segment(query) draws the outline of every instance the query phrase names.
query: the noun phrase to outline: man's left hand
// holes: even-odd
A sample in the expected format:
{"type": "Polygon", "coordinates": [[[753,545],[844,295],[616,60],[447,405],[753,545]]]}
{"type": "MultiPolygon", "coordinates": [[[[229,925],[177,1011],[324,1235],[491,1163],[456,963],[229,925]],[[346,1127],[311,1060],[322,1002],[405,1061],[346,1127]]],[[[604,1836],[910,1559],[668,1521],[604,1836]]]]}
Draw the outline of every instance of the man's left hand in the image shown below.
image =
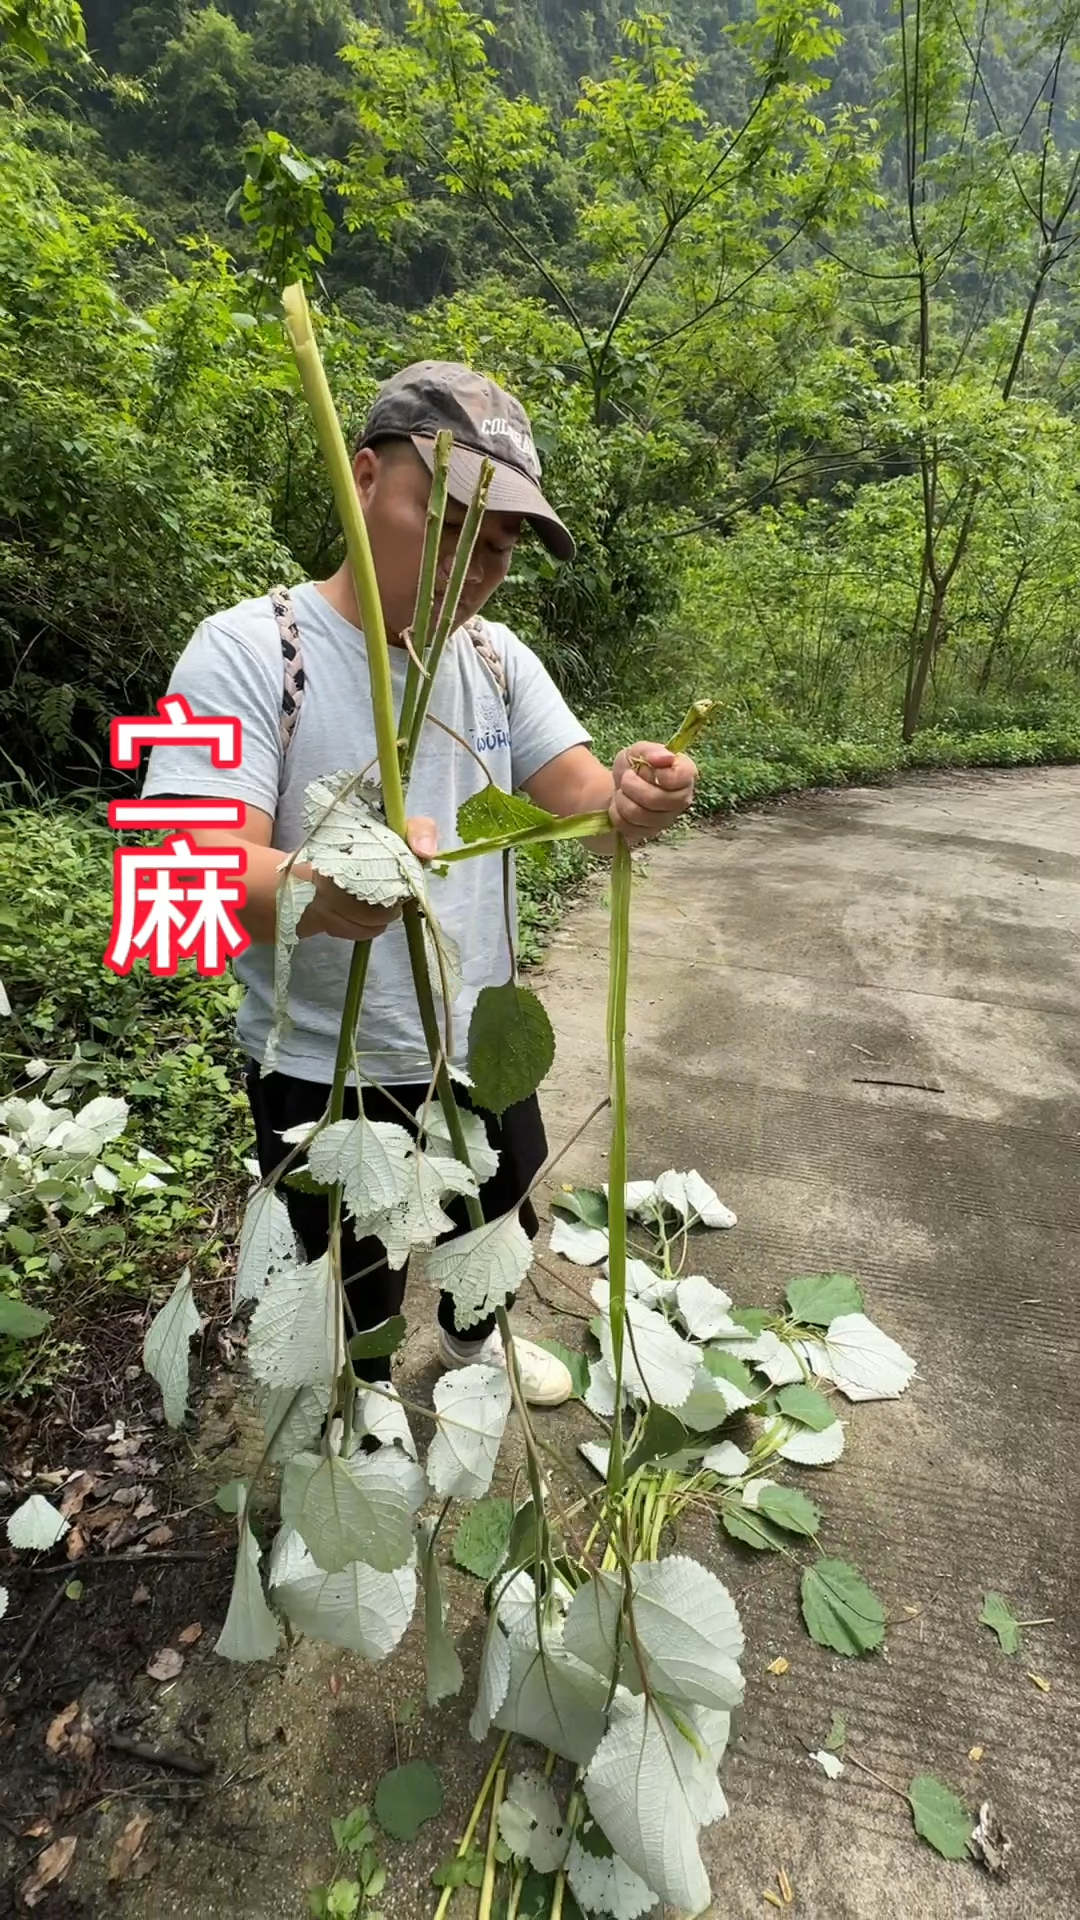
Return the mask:
{"type": "Polygon", "coordinates": [[[688,809],[693,800],[697,769],[694,762],[686,755],[673,753],[666,747],[657,743],[639,742],[618,754],[612,770],[615,792],[609,807],[611,826],[633,847],[664,832],[688,809]]]}

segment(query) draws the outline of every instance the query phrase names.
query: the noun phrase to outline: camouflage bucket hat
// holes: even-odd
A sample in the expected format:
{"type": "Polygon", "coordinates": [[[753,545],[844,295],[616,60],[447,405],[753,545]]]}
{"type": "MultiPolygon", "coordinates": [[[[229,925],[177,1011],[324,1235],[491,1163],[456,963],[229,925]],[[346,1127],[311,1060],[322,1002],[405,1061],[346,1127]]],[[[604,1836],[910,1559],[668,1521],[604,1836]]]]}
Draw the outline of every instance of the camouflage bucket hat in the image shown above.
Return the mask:
{"type": "Polygon", "coordinates": [[[429,469],[433,469],[435,436],[444,429],[454,436],[448,481],[452,498],[465,505],[472,499],[484,458],[494,463],[495,471],[487,501],[488,511],[522,515],[555,558],[572,560],[576,543],[540,490],[541,468],[528,417],[519,402],[493,382],[460,364],[425,360],[402,369],[378,390],[359,443],[361,448],[383,438],[409,438],[429,469]]]}

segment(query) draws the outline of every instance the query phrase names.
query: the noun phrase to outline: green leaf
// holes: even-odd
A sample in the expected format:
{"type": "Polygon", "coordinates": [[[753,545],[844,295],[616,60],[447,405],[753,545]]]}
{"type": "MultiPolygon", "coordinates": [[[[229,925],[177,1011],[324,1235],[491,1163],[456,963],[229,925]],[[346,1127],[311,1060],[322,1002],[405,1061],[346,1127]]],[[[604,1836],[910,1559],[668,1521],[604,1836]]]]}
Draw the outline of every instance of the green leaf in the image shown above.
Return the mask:
{"type": "Polygon", "coordinates": [[[556,824],[556,817],[538,807],[525,796],[508,793],[490,784],[463,804],[457,814],[457,831],[462,843],[469,844],[482,840],[499,838],[525,829],[545,827],[556,824]]]}
{"type": "Polygon", "coordinates": [[[443,1806],[443,1789],[438,1775],[427,1761],[414,1761],[390,1770],[380,1781],[375,1798],[374,1809],[377,1820],[386,1832],[399,1841],[412,1842],[422,1825],[438,1815],[443,1806]]]}
{"type": "Polygon", "coordinates": [[[532,1343],[541,1347],[562,1361],[570,1373],[573,1385],[573,1397],[583,1400],[588,1387],[590,1363],[588,1357],[579,1351],[571,1350],[558,1341],[550,1339],[541,1339],[532,1343]]]}
{"type": "Polygon", "coordinates": [[[823,1744],[825,1751],[834,1752],[842,1752],[846,1741],[846,1722],[843,1716],[834,1713],[831,1722],[829,1732],[823,1744]]]}
{"type": "Polygon", "coordinates": [[[510,981],[499,987],[484,987],[478,996],[469,1028],[468,1063],[476,1104],[498,1115],[533,1094],[552,1067],[555,1049],[554,1035],[548,1015],[536,995],[510,981]]]}
{"type": "Polygon", "coordinates": [[[30,1257],[36,1251],[38,1243],[35,1235],[18,1225],[12,1224],[7,1227],[6,1232],[8,1242],[17,1255],[23,1257],[30,1257]]]}
{"type": "Polygon", "coordinates": [[[676,1415],[654,1403],[650,1404],[638,1439],[627,1455],[624,1464],[626,1474],[630,1475],[649,1462],[670,1458],[683,1452],[689,1444],[689,1436],[686,1428],[676,1415]]]}
{"type": "Polygon", "coordinates": [[[361,1804],[353,1808],[344,1816],[331,1819],[331,1827],[335,1845],[339,1851],[355,1855],[363,1851],[364,1847],[372,1843],[375,1837],[370,1815],[366,1807],[361,1804]]]}
{"type": "Polygon", "coordinates": [[[569,1219],[575,1219],[592,1228],[605,1231],[609,1225],[608,1201],[602,1190],[589,1188],[563,1188],[551,1202],[551,1210],[569,1219]]]}
{"type": "Polygon", "coordinates": [[[757,1550],[784,1551],[786,1544],[783,1532],[755,1510],[739,1505],[722,1505],[720,1512],[721,1521],[725,1530],[732,1538],[757,1550]]]}
{"type": "Polygon", "coordinates": [[[52,1317],[48,1311],[30,1306],[21,1301],[6,1295],[0,1295],[0,1335],[16,1340],[33,1338],[43,1332],[51,1323],[52,1317]]]}
{"type": "Polygon", "coordinates": [[[188,1388],[190,1340],[201,1329],[201,1319],[194,1302],[189,1270],[185,1269],[168,1300],[147,1328],[143,1348],[143,1363],[162,1390],[165,1419],[170,1428],[179,1428],[184,1418],[188,1388]]]}
{"type": "Polygon", "coordinates": [[[230,1602],[225,1622],[213,1649],[219,1656],[245,1663],[273,1658],[280,1641],[281,1633],[279,1622],[266,1603],[258,1566],[259,1548],[251,1532],[245,1525],[240,1539],[230,1602]]]}
{"type": "Polygon", "coordinates": [[[482,1885],[485,1865],[483,1854],[472,1848],[462,1856],[452,1855],[432,1872],[431,1878],[433,1886],[456,1888],[466,1884],[477,1889],[482,1885]]]}
{"type": "Polygon", "coordinates": [[[536,1513],[533,1501],[529,1499],[515,1510],[509,1535],[506,1558],[507,1566],[512,1569],[534,1565],[537,1555],[537,1534],[536,1513]]]}
{"type": "Polygon", "coordinates": [[[796,1489],[779,1486],[772,1486],[761,1489],[758,1502],[759,1510],[775,1523],[788,1531],[811,1537],[817,1533],[821,1519],[820,1511],[806,1495],[796,1489]]]}
{"type": "Polygon", "coordinates": [[[375,1327],[357,1333],[349,1342],[350,1355],[354,1361],[387,1356],[395,1352],[402,1343],[407,1332],[405,1316],[396,1315],[375,1327]]]}
{"type": "Polygon", "coordinates": [[[219,1486],[214,1497],[214,1503],[222,1513],[234,1515],[238,1513],[246,1496],[247,1488],[246,1481],[237,1479],[219,1486]]]}
{"type": "Polygon", "coordinates": [[[803,1384],[793,1384],[781,1389],[776,1396],[777,1407],[786,1417],[814,1431],[823,1431],[834,1423],[837,1417],[834,1408],[826,1396],[816,1389],[803,1384]]]}
{"type": "Polygon", "coordinates": [[[485,1582],[491,1579],[502,1564],[505,1557],[513,1521],[513,1503],[507,1498],[494,1497],[480,1500],[464,1515],[455,1533],[452,1550],[455,1564],[485,1582]]]}
{"type": "Polygon", "coordinates": [[[880,1602],[853,1567],[839,1560],[822,1559],[805,1570],[802,1579],[802,1610],[805,1623],[813,1641],[847,1656],[855,1656],[873,1650],[883,1642],[885,1631],[885,1614],[880,1602]]]}
{"type": "Polygon", "coordinates": [[[464,1676],[461,1662],[448,1631],[439,1564],[436,1551],[436,1525],[432,1519],[420,1524],[421,1572],[423,1582],[428,1706],[435,1707],[442,1700],[460,1692],[464,1676]]]}
{"type": "Polygon", "coordinates": [[[730,1318],[739,1326],[755,1337],[766,1329],[775,1316],[767,1310],[756,1308],[743,1308],[731,1307],[730,1318]]]}
{"type": "Polygon", "coordinates": [[[341,1573],[357,1560],[379,1572],[392,1573],[409,1562],[413,1546],[413,1518],[423,1501],[426,1489],[420,1468],[395,1447],[382,1447],[375,1455],[354,1455],[348,1461],[335,1454],[298,1453],[285,1466],[281,1491],[282,1523],[295,1528],[321,1569],[328,1574],[341,1573]]]}
{"type": "Polygon", "coordinates": [[[973,1818],[956,1795],[933,1776],[924,1774],[913,1778],[908,1791],[916,1832],[945,1859],[957,1861],[966,1858],[968,1851],[968,1841],[974,1826],[973,1818]]]}
{"type": "Polygon", "coordinates": [[[713,1377],[725,1380],[753,1400],[756,1390],[754,1378],[746,1364],[727,1352],[720,1349],[705,1347],[702,1352],[702,1361],[706,1369],[713,1377]]]}
{"type": "Polygon", "coordinates": [[[827,1327],[834,1318],[849,1313],[861,1313],[864,1308],[863,1295],[856,1281],[849,1276],[841,1274],[798,1277],[787,1286],[786,1295],[793,1318],[803,1324],[827,1327]]]}
{"type": "Polygon", "coordinates": [[[1020,1625],[1006,1602],[998,1593],[992,1591],[985,1593],[979,1619],[980,1623],[990,1627],[997,1636],[1002,1651],[1011,1655],[1019,1651],[1021,1640],[1020,1625]]]}

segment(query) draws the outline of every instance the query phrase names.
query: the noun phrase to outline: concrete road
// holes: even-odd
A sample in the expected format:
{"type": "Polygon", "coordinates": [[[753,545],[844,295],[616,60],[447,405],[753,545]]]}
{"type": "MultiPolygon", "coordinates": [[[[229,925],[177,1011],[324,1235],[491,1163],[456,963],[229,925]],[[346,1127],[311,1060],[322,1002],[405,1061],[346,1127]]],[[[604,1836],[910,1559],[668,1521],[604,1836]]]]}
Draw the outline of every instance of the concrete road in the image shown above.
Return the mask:
{"type": "MultiPolygon", "coordinates": [[[[902,1402],[853,1408],[844,1461],[804,1480],[826,1510],[825,1545],[865,1571],[894,1621],[883,1656],[849,1662],[811,1646],[799,1622],[794,1572],[714,1546],[712,1562],[737,1592],[749,1633],[747,1713],[722,1777],[733,1815],[707,1837],[717,1917],[769,1913],[761,1894],[784,1866],[811,1920],[1037,1920],[1080,1915],[1078,1615],[1080,1168],[1080,770],[1044,771],[943,777],[803,799],[651,855],[636,895],[631,993],[632,1174],[697,1165],[740,1215],[737,1230],[702,1241],[705,1269],[743,1304],[775,1301],[793,1273],[844,1270],[862,1278],[871,1314],[919,1360],[918,1380],[902,1402]],[[895,1787],[932,1771],[973,1804],[990,1796],[1014,1842],[1008,1885],[938,1858],[914,1838],[904,1800],[851,1764],[833,1785],[803,1750],[823,1739],[833,1711],[846,1716],[851,1753],[895,1787]],[[977,1619],[985,1589],[1001,1591],[1021,1619],[1052,1619],[1026,1632],[1020,1656],[1007,1658],[977,1619]],[[791,1662],[780,1679],[764,1671],[777,1654],[791,1662]]],[[[597,1019],[607,916],[596,903],[571,916],[543,982],[560,1049],[546,1109],[567,1132],[604,1088],[597,1019]]],[[[565,1177],[603,1174],[601,1151],[581,1143],[565,1177]]]]}

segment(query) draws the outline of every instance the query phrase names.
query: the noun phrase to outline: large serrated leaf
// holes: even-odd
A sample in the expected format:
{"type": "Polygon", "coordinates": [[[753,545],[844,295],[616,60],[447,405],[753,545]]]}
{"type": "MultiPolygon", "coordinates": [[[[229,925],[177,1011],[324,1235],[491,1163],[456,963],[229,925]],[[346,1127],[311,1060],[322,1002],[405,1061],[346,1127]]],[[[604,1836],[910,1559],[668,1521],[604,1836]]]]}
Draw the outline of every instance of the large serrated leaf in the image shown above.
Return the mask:
{"type": "Polygon", "coordinates": [[[733,1325],[730,1318],[731,1298],[703,1276],[689,1276],[677,1284],[675,1295],[678,1313],[691,1337],[706,1342],[731,1329],[733,1325]]]}
{"type": "Polygon", "coordinates": [[[835,1418],[818,1432],[793,1421],[778,1418],[770,1422],[762,1435],[762,1442],[778,1441],[776,1449],[779,1457],[798,1465],[821,1466],[833,1464],[843,1453],[845,1441],[844,1429],[841,1422],[835,1418]]]}
{"type": "Polygon", "coordinates": [[[1021,1640],[1020,1624],[1003,1598],[995,1592],[990,1591],[984,1594],[983,1604],[979,1616],[979,1622],[991,1628],[997,1636],[1002,1651],[1011,1655],[1019,1651],[1021,1640]]]}
{"type": "Polygon", "coordinates": [[[596,1265],[607,1258],[609,1250],[609,1237],[606,1229],[592,1227],[575,1220],[569,1220],[557,1216],[553,1222],[550,1244],[552,1254],[559,1255],[584,1268],[596,1265]]]}
{"type": "MultiPolygon", "coordinates": [[[[682,1338],[671,1324],[656,1310],[642,1305],[639,1300],[628,1298],[626,1304],[625,1330],[623,1352],[623,1385],[638,1399],[655,1402],[677,1411],[690,1395],[702,1356],[701,1349],[682,1338]]],[[[607,1317],[610,1289],[606,1282],[595,1282],[592,1291],[593,1298],[606,1314],[599,1334],[602,1355],[611,1372],[615,1372],[611,1327],[607,1317]]]]}
{"type": "Polygon", "coordinates": [[[644,1697],[617,1693],[612,1703],[609,1730],[595,1752],[584,1781],[589,1807],[615,1850],[659,1897],[684,1913],[698,1914],[709,1904],[710,1887],[698,1846],[698,1830],[706,1819],[716,1818],[724,1809],[711,1756],[703,1758],[667,1713],[644,1697]]]}
{"type": "Polygon", "coordinates": [[[565,1821],[550,1783],[539,1772],[525,1771],[514,1775],[507,1789],[506,1796],[499,1810],[498,1823],[500,1835],[516,1859],[527,1862],[540,1873],[553,1873],[562,1866],[567,1854],[568,1840],[565,1821]]]}
{"type": "MultiPolygon", "coordinates": [[[[686,1557],[674,1556],[658,1562],[642,1562],[633,1566],[627,1646],[632,1641],[623,1677],[637,1687],[637,1673],[650,1691],[672,1701],[727,1710],[741,1701],[744,1683],[738,1665],[744,1643],[742,1627],[731,1595],[716,1576],[686,1557]]],[[[580,1659],[611,1679],[621,1611],[624,1604],[622,1581],[603,1571],[577,1590],[564,1622],[563,1645],[580,1659]]]]}
{"type": "Polygon", "coordinates": [[[452,1552],[456,1565],[485,1582],[493,1578],[505,1559],[514,1517],[513,1503],[508,1499],[499,1497],[481,1500],[471,1507],[459,1523],[454,1538],[452,1552]]]}
{"type": "Polygon", "coordinates": [[[830,1323],[825,1337],[826,1361],[818,1366],[850,1400],[857,1401],[897,1398],[904,1392],[916,1370],[916,1363],[899,1344],[861,1313],[853,1312],[834,1318],[830,1323]]]}
{"type": "Polygon", "coordinates": [[[932,1776],[923,1774],[913,1779],[908,1791],[916,1832],[943,1857],[950,1860],[961,1860],[967,1856],[969,1838],[975,1824],[973,1817],[955,1794],[932,1776]]]}
{"type": "Polygon", "coordinates": [[[362,1226],[371,1218],[407,1203],[413,1178],[412,1165],[415,1144],[405,1128],[392,1122],[371,1122],[362,1115],[353,1120],[342,1120],[326,1126],[313,1138],[308,1149],[308,1166],[315,1179],[329,1186],[341,1182],[346,1209],[362,1226]]]}
{"type": "Polygon", "coordinates": [[[760,1551],[783,1551],[787,1544],[782,1531],[756,1511],[739,1504],[723,1504],[720,1511],[721,1524],[728,1535],[739,1542],[760,1551]]]}
{"type": "Polygon", "coordinates": [[[10,1296],[0,1294],[0,1337],[21,1340],[37,1337],[51,1324],[52,1316],[47,1310],[36,1308],[10,1296]]]}
{"type": "MultiPolygon", "coordinates": [[[[490,1142],[482,1116],[465,1108],[459,1108],[459,1117],[470,1166],[481,1186],[493,1177],[498,1167],[500,1155],[490,1142]]],[[[426,1149],[448,1158],[453,1157],[454,1149],[450,1130],[441,1102],[435,1102],[428,1107],[418,1109],[415,1116],[418,1127],[423,1126],[426,1149]]]]}
{"type": "Polygon", "coordinates": [[[408,1843],[415,1839],[421,1826],[438,1815],[443,1806],[443,1789],[438,1776],[428,1761],[412,1761],[392,1769],[382,1777],[376,1792],[374,1804],[375,1815],[383,1829],[399,1842],[408,1843]]]}
{"type": "Polygon", "coordinates": [[[274,1587],[277,1598],[292,1626],[311,1637],[351,1650],[374,1662],[390,1655],[403,1637],[415,1607],[417,1584],[415,1568],[410,1565],[387,1574],[356,1562],[337,1574],[322,1573],[306,1554],[300,1570],[289,1569],[290,1577],[274,1587]]]}
{"type": "Polygon", "coordinates": [[[536,995],[510,981],[501,986],[481,988],[471,1018],[468,1040],[468,1068],[477,1104],[498,1115],[533,1094],[551,1069],[555,1051],[555,1038],[549,1017],[536,995]]]}
{"type": "Polygon", "coordinates": [[[225,1622],[213,1650],[223,1658],[242,1662],[263,1661],[272,1658],[278,1647],[281,1636],[279,1623],[266,1603],[259,1571],[259,1548],[249,1528],[242,1524],[230,1602],[225,1622]]]}
{"type": "Polygon", "coordinates": [[[757,1510],[783,1529],[805,1536],[813,1537],[820,1527],[821,1517],[820,1511],[812,1501],[799,1490],[781,1486],[769,1486],[761,1491],[757,1510]]]}
{"type": "Polygon", "coordinates": [[[456,822],[458,835],[463,844],[472,844],[478,841],[498,838],[527,829],[557,825],[556,817],[537,806],[525,796],[509,793],[492,784],[470,797],[459,809],[456,822]]]}
{"type": "Polygon", "coordinates": [[[6,1526],[7,1538],[12,1547],[21,1551],[46,1551],[69,1531],[69,1523],[45,1497],[39,1494],[32,1494],[9,1516],[6,1526]]]}
{"type": "Polygon", "coordinates": [[[479,1322],[515,1296],[532,1263],[532,1246],[516,1214],[512,1214],[454,1237],[427,1254],[424,1263],[425,1276],[434,1288],[453,1297],[456,1326],[463,1331],[479,1322]]]}
{"type": "Polygon", "coordinates": [[[488,1625],[481,1662],[477,1700],[470,1721],[470,1732],[475,1741],[482,1741],[487,1737],[494,1715],[501,1709],[506,1697],[510,1676],[510,1644],[496,1614],[492,1613],[488,1625]]]}
{"type": "Polygon", "coordinates": [[[421,1522],[420,1532],[421,1575],[424,1593],[427,1693],[428,1706],[436,1706],[442,1699],[458,1694],[464,1678],[461,1662],[448,1633],[439,1566],[436,1551],[436,1528],[434,1520],[421,1522]]]}
{"type": "Polygon", "coordinates": [[[805,1325],[826,1327],[838,1315],[861,1312],[865,1303],[857,1282],[852,1277],[842,1274],[828,1274],[815,1276],[804,1276],[791,1280],[785,1293],[794,1319],[805,1325]]]}
{"type": "Polygon", "coordinates": [[[381,1449],[377,1455],[356,1455],[347,1461],[336,1455],[299,1454],[287,1464],[282,1480],[281,1509],[283,1523],[296,1529],[321,1570],[331,1573],[341,1572],[354,1561],[361,1561],[387,1574],[407,1564],[413,1552],[413,1519],[425,1496],[424,1476],[417,1465],[396,1449],[381,1449]]]}
{"type": "Polygon", "coordinates": [[[279,1463],[308,1448],[318,1435],[329,1408],[329,1388],[321,1390],[311,1387],[296,1388],[287,1386],[265,1389],[260,1393],[259,1404],[270,1461],[279,1463]]]}
{"type": "Polygon", "coordinates": [[[875,1649],[882,1643],[885,1633],[885,1616],[881,1603],[854,1568],[840,1560],[822,1559],[805,1569],[802,1578],[802,1610],[805,1623],[813,1640],[846,1656],[857,1656],[875,1649]]]}
{"type": "Polygon", "coordinates": [[[285,1204],[274,1189],[260,1187],[249,1200],[242,1221],[233,1292],[233,1311],[244,1299],[258,1299],[271,1272],[278,1271],[296,1260],[296,1239],[285,1204]]]}
{"type": "Polygon", "coordinates": [[[512,1642],[509,1648],[509,1670],[505,1698],[493,1716],[494,1725],[532,1740],[581,1766],[587,1764],[604,1733],[607,1682],[592,1669],[577,1660],[551,1638],[541,1652],[534,1642],[512,1642]]]}
{"type": "Polygon", "coordinates": [[[587,1823],[571,1843],[565,1867],[567,1881],[582,1912],[607,1916],[612,1920],[637,1920],[657,1904],[657,1897],[611,1847],[595,1824],[587,1823]]]}
{"type": "Polygon", "coordinates": [[[255,1308],[249,1332],[248,1359],[254,1377],[269,1386],[330,1386],[343,1363],[344,1343],[340,1290],[332,1275],[327,1254],[303,1267],[287,1269],[273,1277],[255,1308]]]}
{"type": "Polygon", "coordinates": [[[433,1399],[438,1428],[428,1452],[427,1471],[434,1492],[441,1498],[477,1499],[488,1491],[511,1404],[511,1389],[506,1370],[474,1364],[443,1376],[435,1385],[433,1399]]]}
{"type": "Polygon", "coordinates": [[[200,1330],[201,1320],[193,1298],[190,1272],[185,1269],[168,1300],[148,1327],[143,1346],[143,1364],[161,1388],[166,1422],[172,1428],[180,1427],[184,1417],[188,1389],[190,1340],[200,1330]]]}
{"type": "Polygon", "coordinates": [[[385,908],[397,907],[410,898],[424,902],[425,888],[422,865],[401,838],[377,817],[356,790],[341,797],[355,777],[348,773],[338,773],[309,783],[304,796],[305,854],[314,869],[363,902],[385,908]]]}
{"type": "Polygon", "coordinates": [[[801,1383],[784,1386],[776,1396],[777,1407],[785,1417],[814,1432],[823,1431],[834,1423],[837,1417],[835,1409],[826,1396],[816,1389],[801,1383]]]}

